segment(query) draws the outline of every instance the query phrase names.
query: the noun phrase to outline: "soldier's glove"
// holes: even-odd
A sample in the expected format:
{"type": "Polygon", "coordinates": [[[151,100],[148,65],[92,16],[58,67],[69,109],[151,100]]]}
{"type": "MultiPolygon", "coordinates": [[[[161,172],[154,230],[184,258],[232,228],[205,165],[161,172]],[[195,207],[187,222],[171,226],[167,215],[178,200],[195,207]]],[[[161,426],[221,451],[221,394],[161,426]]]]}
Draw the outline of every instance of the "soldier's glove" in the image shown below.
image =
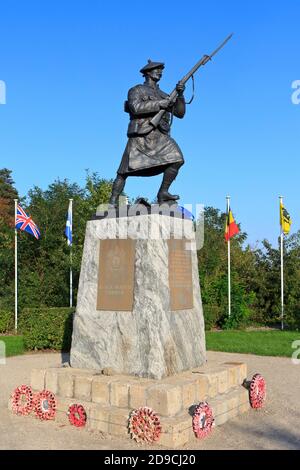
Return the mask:
{"type": "Polygon", "coordinates": [[[176,86],[176,90],[179,96],[182,96],[185,90],[185,85],[180,82],[178,82],[176,86]]]}

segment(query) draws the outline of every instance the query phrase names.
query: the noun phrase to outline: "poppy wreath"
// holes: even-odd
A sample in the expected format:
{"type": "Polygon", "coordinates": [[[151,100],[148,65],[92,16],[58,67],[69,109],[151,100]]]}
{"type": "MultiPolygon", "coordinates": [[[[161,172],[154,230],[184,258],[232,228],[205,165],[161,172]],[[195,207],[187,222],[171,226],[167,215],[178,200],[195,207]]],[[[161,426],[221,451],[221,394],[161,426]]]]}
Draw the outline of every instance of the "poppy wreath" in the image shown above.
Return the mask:
{"type": "Polygon", "coordinates": [[[30,386],[25,385],[21,385],[15,389],[11,396],[12,402],[12,409],[15,414],[24,416],[29,414],[33,410],[34,406],[34,397],[33,392],[30,386]]]}
{"type": "Polygon", "coordinates": [[[193,414],[192,426],[196,437],[199,439],[205,438],[207,435],[211,433],[214,422],[213,414],[212,409],[207,402],[200,402],[196,407],[193,414]]]}
{"type": "Polygon", "coordinates": [[[128,424],[130,433],[132,438],[139,442],[146,442],[151,443],[159,440],[162,430],[159,417],[151,408],[147,407],[141,407],[131,412],[128,424]]]}
{"type": "Polygon", "coordinates": [[[79,404],[74,404],[69,406],[68,413],[69,420],[70,424],[75,426],[78,427],[84,427],[86,424],[87,419],[87,415],[85,410],[83,406],[79,404]]]}
{"type": "Polygon", "coordinates": [[[266,384],[265,380],[261,374],[257,373],[253,377],[250,383],[249,394],[249,398],[251,407],[257,409],[261,408],[264,406],[266,398],[266,384]]]}
{"type": "Polygon", "coordinates": [[[56,400],[55,395],[51,392],[47,390],[42,391],[37,393],[34,398],[35,412],[37,417],[42,420],[50,420],[54,419],[56,412],[56,400]]]}

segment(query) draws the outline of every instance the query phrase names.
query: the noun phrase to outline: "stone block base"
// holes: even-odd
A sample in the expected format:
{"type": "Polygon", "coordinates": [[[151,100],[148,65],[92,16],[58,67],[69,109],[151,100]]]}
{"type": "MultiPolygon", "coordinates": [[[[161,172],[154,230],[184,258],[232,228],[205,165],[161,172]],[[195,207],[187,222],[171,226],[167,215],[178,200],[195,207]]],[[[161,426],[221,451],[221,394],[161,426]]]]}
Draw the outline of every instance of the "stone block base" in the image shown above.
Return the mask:
{"type": "Polygon", "coordinates": [[[129,415],[134,409],[144,406],[149,406],[159,415],[162,428],[160,439],[157,444],[171,449],[182,447],[191,440],[195,438],[192,427],[192,416],[194,405],[206,400],[212,408],[216,426],[220,425],[246,411],[250,409],[248,391],[242,385],[247,376],[247,368],[245,363],[212,363],[162,380],[146,379],[136,377],[119,375],[105,376],[94,370],[86,370],[70,368],[34,369],[31,375],[31,386],[35,392],[45,388],[56,394],[57,402],[57,411],[55,420],[61,424],[69,424],[67,411],[70,405],[75,403],[83,405],[87,414],[87,423],[85,429],[102,432],[112,436],[129,438],[128,423],[129,415]]]}

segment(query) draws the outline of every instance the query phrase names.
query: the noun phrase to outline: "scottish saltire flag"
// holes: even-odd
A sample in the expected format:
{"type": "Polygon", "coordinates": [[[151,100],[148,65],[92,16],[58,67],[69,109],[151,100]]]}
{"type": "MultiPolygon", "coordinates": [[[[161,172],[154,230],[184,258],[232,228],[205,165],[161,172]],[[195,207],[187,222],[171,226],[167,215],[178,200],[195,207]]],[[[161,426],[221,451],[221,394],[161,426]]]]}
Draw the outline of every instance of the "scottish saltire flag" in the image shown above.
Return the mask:
{"type": "Polygon", "coordinates": [[[72,204],[70,200],[67,216],[67,218],[65,231],[65,235],[67,239],[67,242],[68,246],[72,246],[72,204]]]}
{"type": "Polygon", "coordinates": [[[185,219],[186,218],[194,221],[195,219],[194,215],[192,213],[182,206],[179,206],[178,204],[178,208],[182,213],[185,219]]]}
{"type": "Polygon", "coordinates": [[[41,238],[40,237],[40,233],[39,229],[30,216],[28,216],[24,210],[20,205],[21,204],[17,204],[17,210],[15,224],[16,229],[22,230],[27,232],[32,235],[37,239],[41,238]]]}

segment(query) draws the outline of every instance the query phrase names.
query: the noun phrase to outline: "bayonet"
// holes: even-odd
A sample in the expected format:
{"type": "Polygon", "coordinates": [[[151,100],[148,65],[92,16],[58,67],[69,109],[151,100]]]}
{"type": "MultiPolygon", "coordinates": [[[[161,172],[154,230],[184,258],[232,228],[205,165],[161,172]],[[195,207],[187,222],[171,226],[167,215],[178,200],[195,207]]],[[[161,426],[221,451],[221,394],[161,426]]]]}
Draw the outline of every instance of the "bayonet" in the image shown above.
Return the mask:
{"type": "MultiPolygon", "coordinates": [[[[204,55],[194,66],[179,82],[180,84],[184,85],[196,72],[200,67],[205,65],[209,61],[220,51],[231,38],[234,34],[232,33],[219,45],[217,49],[213,51],[210,55],[204,55]]],[[[166,110],[162,109],[153,117],[150,123],[156,129],[160,121],[166,110]]],[[[172,92],[169,97],[170,102],[174,102],[178,95],[176,88],[172,92]]]]}

